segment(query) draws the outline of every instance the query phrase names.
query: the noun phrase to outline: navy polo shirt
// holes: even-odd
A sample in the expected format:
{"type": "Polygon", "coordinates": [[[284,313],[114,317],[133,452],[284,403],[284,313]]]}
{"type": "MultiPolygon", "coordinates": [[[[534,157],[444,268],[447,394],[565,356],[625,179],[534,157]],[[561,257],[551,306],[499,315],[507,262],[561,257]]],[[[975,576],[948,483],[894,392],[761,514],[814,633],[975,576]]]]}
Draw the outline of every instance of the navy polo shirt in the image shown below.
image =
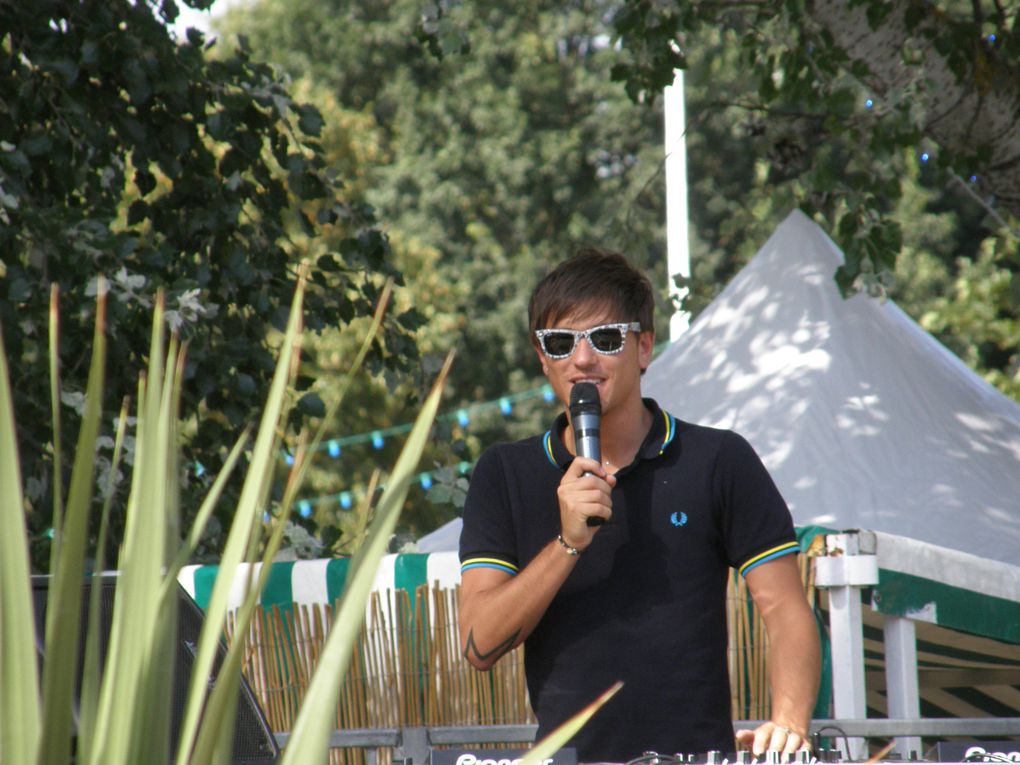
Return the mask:
{"type": "MultiPolygon", "coordinates": [[[[645,398],[654,422],[633,463],[618,472],[612,496],[612,519],[599,529],[524,646],[529,696],[538,721],[541,739],[620,679],[625,685],[573,740],[580,761],[628,761],[649,750],[665,754],[734,750],[728,678],[725,591],[729,567],[745,573],[758,564],[799,550],[788,508],[753,448],[737,433],[681,422],[645,398]]],[[[558,485],[573,457],[561,440],[567,416],[560,414],[547,434],[488,448],[475,466],[467,497],[460,546],[462,572],[482,565],[516,574],[559,533],[558,485]]]]}

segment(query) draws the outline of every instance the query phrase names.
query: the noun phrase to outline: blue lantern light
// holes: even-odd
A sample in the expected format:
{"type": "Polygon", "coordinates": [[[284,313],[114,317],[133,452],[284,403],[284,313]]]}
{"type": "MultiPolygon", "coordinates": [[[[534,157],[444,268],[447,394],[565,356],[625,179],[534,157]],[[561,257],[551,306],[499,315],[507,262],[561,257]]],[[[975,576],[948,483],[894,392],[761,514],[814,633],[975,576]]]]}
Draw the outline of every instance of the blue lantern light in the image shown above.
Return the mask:
{"type": "Polygon", "coordinates": [[[299,504],[299,513],[302,518],[309,518],[312,513],[312,507],[310,502],[306,500],[302,500],[299,504]]]}
{"type": "Polygon", "coordinates": [[[544,385],[542,391],[543,397],[546,402],[552,402],[554,399],[554,393],[550,385],[544,385]]]}
{"type": "Polygon", "coordinates": [[[350,492],[344,491],[339,496],[340,504],[343,509],[351,509],[353,502],[350,492]]]}
{"type": "Polygon", "coordinates": [[[868,97],[865,101],[865,107],[868,109],[872,109],[874,105],[874,103],[873,99],[869,98],[868,97]]]}
{"type": "Polygon", "coordinates": [[[377,450],[381,450],[384,445],[384,440],[382,435],[377,431],[372,433],[372,441],[373,447],[377,450]]]}
{"type": "Polygon", "coordinates": [[[470,418],[466,410],[462,409],[457,412],[457,421],[461,427],[467,427],[470,423],[470,418]]]}
{"type": "Polygon", "coordinates": [[[499,401],[500,409],[503,415],[507,416],[511,414],[513,409],[512,405],[510,401],[507,397],[502,397],[499,401]]]}
{"type": "Polygon", "coordinates": [[[339,442],[335,440],[331,440],[328,444],[328,452],[331,457],[335,459],[341,456],[342,451],[339,442]]]}
{"type": "Polygon", "coordinates": [[[422,473],[419,478],[420,484],[423,489],[427,490],[431,488],[433,484],[432,476],[428,473],[422,473]]]}

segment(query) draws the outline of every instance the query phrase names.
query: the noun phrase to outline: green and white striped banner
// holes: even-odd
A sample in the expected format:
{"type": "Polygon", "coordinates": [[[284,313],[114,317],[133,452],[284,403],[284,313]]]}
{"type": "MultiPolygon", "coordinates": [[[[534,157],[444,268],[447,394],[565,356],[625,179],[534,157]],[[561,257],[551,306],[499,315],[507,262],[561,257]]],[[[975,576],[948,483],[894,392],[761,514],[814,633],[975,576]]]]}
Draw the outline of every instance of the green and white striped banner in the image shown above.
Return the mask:
{"type": "MultiPolygon", "coordinates": [[[[334,604],[343,592],[350,562],[348,558],[277,562],[273,564],[261,601],[262,606],[288,608],[292,605],[334,604]]],[[[413,593],[419,585],[437,583],[442,587],[454,588],[460,582],[459,560],[456,552],[426,554],[419,553],[386,555],[380,563],[373,589],[380,592],[399,589],[413,593]]],[[[207,608],[219,567],[215,565],[196,565],[184,567],[178,581],[203,610],[207,608]]],[[[233,611],[241,604],[251,568],[253,580],[262,564],[246,564],[239,567],[234,575],[228,608],[233,611]]]]}

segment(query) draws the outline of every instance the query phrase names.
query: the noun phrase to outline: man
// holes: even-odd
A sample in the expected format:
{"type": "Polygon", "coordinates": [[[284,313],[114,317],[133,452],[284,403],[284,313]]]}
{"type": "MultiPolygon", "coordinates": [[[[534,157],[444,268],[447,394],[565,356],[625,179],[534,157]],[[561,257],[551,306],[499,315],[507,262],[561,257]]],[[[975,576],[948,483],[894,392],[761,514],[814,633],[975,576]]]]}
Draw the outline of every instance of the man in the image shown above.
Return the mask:
{"type": "Polygon", "coordinates": [[[818,633],[804,594],[796,558],[798,548],[789,511],[752,447],[737,434],[681,422],[641,395],[641,376],[652,359],[654,297],[648,280],[617,254],[585,249],[549,273],[536,287],[528,309],[532,340],[544,372],[564,411],[545,435],[487,449],[476,466],[466,502],[460,548],[462,567],[460,634],[465,657],[478,669],[486,669],[523,641],[530,699],[544,737],[619,679],[625,685],[572,741],[582,762],[624,762],[651,750],[665,754],[734,750],[726,656],[725,586],[731,566],[743,575],[768,632],[772,719],[739,735],[739,743],[759,754],[769,750],[789,754],[804,746],[819,682],[818,633]],[[576,456],[569,416],[570,390],[579,382],[594,383],[601,398],[601,462],[576,456]]]}

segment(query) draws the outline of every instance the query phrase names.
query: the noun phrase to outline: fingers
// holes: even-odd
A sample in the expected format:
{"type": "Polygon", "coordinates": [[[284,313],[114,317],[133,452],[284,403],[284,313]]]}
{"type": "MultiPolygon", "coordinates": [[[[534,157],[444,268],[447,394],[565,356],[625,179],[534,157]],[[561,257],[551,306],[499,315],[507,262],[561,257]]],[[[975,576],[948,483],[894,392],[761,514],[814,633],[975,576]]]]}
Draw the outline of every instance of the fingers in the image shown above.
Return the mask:
{"type": "Polygon", "coordinates": [[[558,488],[558,498],[560,509],[561,532],[565,540],[572,546],[583,551],[590,543],[599,526],[588,525],[590,517],[608,521],[612,515],[611,491],[616,482],[616,477],[608,474],[596,460],[579,457],[567,469],[558,488]]]}
{"type": "Polygon", "coordinates": [[[736,739],[739,746],[743,748],[750,748],[756,758],[768,752],[776,752],[780,753],[784,762],[789,761],[797,751],[810,749],[810,745],[806,735],[787,727],[768,721],[753,730],[741,730],[736,732],[736,739]]]}
{"type": "Polygon", "coordinates": [[[568,467],[564,476],[564,481],[569,477],[577,478],[587,474],[593,474],[605,479],[607,474],[600,462],[587,457],[577,456],[568,467]]]}

